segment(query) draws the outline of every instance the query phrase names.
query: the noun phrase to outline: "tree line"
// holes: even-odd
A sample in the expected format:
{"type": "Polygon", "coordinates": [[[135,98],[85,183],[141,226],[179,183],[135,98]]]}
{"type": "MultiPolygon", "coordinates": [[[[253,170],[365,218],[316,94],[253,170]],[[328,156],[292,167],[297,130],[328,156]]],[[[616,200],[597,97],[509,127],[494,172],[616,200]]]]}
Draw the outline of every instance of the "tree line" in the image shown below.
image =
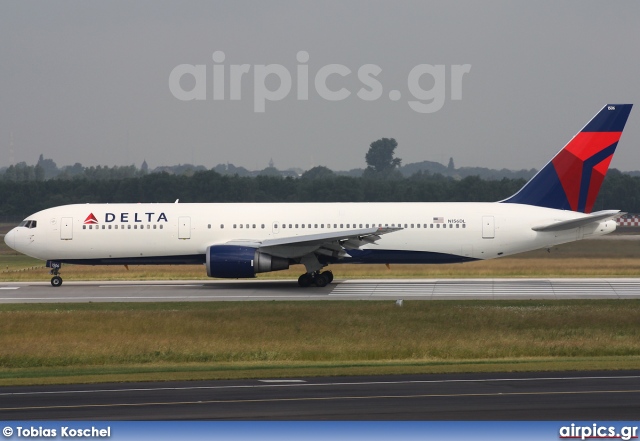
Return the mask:
{"type": "MultiPolygon", "coordinates": [[[[456,179],[438,174],[417,173],[408,178],[397,176],[390,178],[340,176],[323,167],[317,167],[306,172],[299,178],[268,176],[249,177],[222,175],[212,170],[195,172],[192,176],[155,173],[122,179],[94,180],[85,178],[72,180],[18,181],[0,180],[0,217],[24,217],[39,210],[60,205],[79,203],[120,203],[173,202],[177,199],[184,203],[193,202],[426,202],[461,201],[477,202],[501,200],[513,194],[524,185],[525,179],[484,180],[476,176],[456,179]]],[[[630,176],[612,168],[607,175],[593,210],[618,209],[629,212],[640,213],[640,177],[630,176]]]]}

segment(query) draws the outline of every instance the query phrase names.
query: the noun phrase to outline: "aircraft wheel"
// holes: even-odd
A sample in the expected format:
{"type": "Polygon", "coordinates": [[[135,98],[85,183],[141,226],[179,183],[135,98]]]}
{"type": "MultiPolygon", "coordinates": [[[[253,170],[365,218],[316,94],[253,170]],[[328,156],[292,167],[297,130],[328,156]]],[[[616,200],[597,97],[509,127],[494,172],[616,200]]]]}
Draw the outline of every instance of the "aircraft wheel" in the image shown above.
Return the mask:
{"type": "Polygon", "coordinates": [[[307,273],[305,273],[300,276],[298,280],[298,283],[300,287],[309,287],[311,284],[311,276],[307,273]]]}
{"type": "Polygon", "coordinates": [[[51,284],[53,287],[57,287],[61,286],[63,281],[61,277],[59,276],[53,276],[51,280],[51,284]]]}
{"type": "Polygon", "coordinates": [[[315,275],[314,280],[315,283],[317,287],[325,287],[328,283],[328,279],[323,273],[315,275]]]}
{"type": "Polygon", "coordinates": [[[333,281],[334,277],[332,271],[328,270],[321,273],[326,279],[327,277],[327,282],[330,283],[333,281]]]}

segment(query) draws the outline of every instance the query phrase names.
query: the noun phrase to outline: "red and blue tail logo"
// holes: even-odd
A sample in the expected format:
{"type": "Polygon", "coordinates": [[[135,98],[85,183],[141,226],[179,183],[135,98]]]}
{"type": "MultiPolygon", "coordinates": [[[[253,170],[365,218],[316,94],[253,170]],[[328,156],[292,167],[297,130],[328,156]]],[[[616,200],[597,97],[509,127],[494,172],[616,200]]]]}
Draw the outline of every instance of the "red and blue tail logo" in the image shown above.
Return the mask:
{"type": "Polygon", "coordinates": [[[591,212],[596,199],[632,107],[632,104],[608,104],[564,147],[564,148],[517,193],[502,202],[523,204],[588,213],[591,212]]]}

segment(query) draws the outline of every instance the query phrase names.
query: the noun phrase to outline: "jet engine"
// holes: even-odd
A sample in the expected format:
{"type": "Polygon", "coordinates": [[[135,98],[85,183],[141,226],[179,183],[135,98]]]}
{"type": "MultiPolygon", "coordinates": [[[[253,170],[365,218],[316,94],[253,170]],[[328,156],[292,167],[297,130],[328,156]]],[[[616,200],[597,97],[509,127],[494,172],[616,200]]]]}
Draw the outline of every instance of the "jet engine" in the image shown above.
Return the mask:
{"type": "Polygon", "coordinates": [[[215,245],[207,247],[206,254],[206,264],[207,274],[209,277],[228,278],[252,278],[258,273],[289,269],[289,260],[263,253],[252,247],[233,245],[215,245]]]}

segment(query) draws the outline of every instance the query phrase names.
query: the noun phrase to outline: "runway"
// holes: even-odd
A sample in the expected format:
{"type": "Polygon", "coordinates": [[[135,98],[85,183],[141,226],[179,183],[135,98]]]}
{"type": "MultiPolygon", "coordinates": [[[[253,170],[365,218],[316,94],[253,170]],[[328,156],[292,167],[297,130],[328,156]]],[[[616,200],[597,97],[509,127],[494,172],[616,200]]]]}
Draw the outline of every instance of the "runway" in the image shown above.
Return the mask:
{"type": "Polygon", "coordinates": [[[260,420],[635,420],[640,413],[640,371],[617,372],[474,374],[366,377],[304,378],[261,380],[143,383],[0,388],[0,420],[50,420],[57,419],[80,420],[153,420],[157,419],[260,420]]]}
{"type": "Polygon", "coordinates": [[[464,299],[489,300],[514,299],[640,299],[640,279],[609,278],[605,279],[470,279],[338,280],[323,288],[312,287],[300,288],[295,280],[238,280],[156,281],[132,282],[64,282],[63,286],[55,289],[47,282],[0,282],[0,303],[131,302],[224,301],[365,300],[459,300],[464,299]]]}

